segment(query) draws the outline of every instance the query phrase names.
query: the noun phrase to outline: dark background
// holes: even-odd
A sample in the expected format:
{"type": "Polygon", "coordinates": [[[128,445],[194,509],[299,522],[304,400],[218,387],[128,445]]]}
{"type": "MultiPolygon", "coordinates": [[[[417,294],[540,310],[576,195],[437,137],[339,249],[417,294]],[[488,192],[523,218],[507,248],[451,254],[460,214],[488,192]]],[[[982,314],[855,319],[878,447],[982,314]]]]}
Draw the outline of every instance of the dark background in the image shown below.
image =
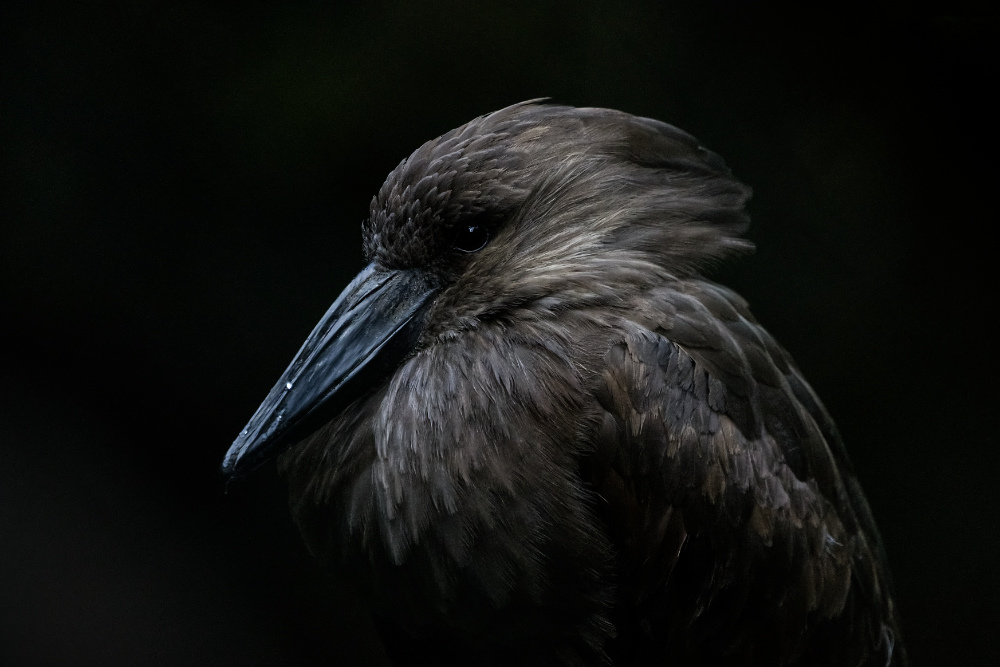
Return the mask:
{"type": "Polygon", "coordinates": [[[368,629],[304,552],[273,467],[226,490],[217,470],[223,454],[328,304],[361,266],[360,223],[384,175],[419,144],[483,112],[542,95],[570,104],[614,107],[678,124],[720,153],[756,193],[751,205],[758,252],[715,275],[747,296],[757,315],[794,355],[838,421],[886,541],[914,664],[993,664],[1000,635],[995,338],[995,228],[996,24],[963,5],[811,9],[798,13],[746,2],[605,3],[601,2],[210,3],[178,2],[6,3],[0,18],[0,336],[0,665],[310,665],[363,663],[372,652],[368,629]]]}

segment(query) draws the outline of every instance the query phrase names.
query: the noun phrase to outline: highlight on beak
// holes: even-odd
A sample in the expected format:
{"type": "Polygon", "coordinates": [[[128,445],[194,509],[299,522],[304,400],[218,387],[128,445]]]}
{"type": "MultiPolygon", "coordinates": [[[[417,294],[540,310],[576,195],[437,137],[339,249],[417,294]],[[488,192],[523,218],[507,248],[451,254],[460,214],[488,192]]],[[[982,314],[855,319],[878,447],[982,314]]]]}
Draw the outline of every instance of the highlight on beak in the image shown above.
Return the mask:
{"type": "Polygon", "coordinates": [[[227,452],[222,464],[222,472],[230,480],[242,477],[321,427],[351,403],[387,377],[411,351],[423,329],[424,315],[437,289],[420,270],[384,270],[370,264],[344,290],[316,326],[281,377],[227,452]]]}

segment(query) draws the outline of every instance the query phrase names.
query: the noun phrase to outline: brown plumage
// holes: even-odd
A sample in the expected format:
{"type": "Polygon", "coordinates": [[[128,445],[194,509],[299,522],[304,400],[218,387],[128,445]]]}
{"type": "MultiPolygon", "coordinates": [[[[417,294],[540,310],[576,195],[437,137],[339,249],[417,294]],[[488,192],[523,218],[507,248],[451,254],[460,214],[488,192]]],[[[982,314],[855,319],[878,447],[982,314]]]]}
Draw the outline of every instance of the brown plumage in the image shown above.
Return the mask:
{"type": "Polygon", "coordinates": [[[905,665],[880,538],[833,422],[787,354],[756,321],[739,295],[702,277],[701,269],[751,246],[741,238],[749,192],[715,155],[673,126],[615,111],[522,103],[479,118],[420,147],[391,173],[374,201],[363,234],[369,266],[335,303],[227,455],[223,470],[234,477],[281,450],[294,515],[310,548],[328,567],[350,573],[382,626],[390,653],[402,664],[521,665],[905,665]]]}

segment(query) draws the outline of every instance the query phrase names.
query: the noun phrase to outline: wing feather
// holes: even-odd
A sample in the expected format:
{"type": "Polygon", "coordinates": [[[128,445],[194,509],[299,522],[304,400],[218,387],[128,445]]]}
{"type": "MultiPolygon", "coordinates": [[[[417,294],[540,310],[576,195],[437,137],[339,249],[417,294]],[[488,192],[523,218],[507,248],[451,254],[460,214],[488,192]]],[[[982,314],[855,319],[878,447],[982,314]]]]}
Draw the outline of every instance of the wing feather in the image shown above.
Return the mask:
{"type": "Polygon", "coordinates": [[[884,628],[897,633],[879,539],[834,424],[787,354],[752,317],[742,299],[724,287],[692,279],[648,294],[628,312],[638,313],[606,354],[596,396],[606,414],[595,456],[601,459],[586,470],[606,505],[608,528],[621,552],[621,595],[640,604],[631,629],[622,630],[622,637],[645,632],[653,653],[660,652],[664,659],[689,660],[696,655],[725,664],[814,664],[847,665],[887,664],[884,628]],[[672,627],[671,636],[657,636],[656,628],[672,627]]]}

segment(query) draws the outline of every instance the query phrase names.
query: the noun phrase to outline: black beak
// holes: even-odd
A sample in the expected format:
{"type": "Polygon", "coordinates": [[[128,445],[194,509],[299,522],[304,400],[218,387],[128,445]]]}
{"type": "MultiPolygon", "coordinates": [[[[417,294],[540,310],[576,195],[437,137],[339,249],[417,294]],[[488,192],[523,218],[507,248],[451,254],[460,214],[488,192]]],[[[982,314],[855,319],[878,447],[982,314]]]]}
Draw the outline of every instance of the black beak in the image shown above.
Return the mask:
{"type": "Polygon", "coordinates": [[[423,328],[425,313],[436,291],[424,273],[418,270],[396,271],[381,270],[370,264],[344,290],[314,329],[289,366],[225,455],[221,472],[231,480],[243,476],[323,426],[350,404],[386,378],[412,350],[423,328]]]}

